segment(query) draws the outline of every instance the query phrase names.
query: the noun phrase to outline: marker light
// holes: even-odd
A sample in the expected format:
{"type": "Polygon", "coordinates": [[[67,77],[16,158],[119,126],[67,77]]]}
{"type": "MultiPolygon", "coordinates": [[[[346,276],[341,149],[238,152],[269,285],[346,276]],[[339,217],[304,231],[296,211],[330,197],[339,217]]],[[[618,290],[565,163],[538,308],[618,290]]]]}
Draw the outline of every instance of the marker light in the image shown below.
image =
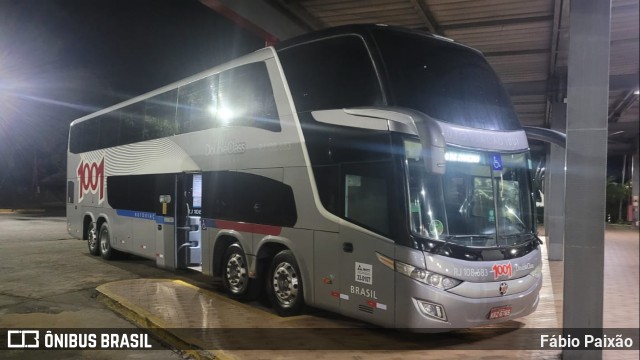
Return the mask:
{"type": "Polygon", "coordinates": [[[454,279],[432,272],[412,266],[402,262],[396,261],[395,266],[396,271],[413,279],[434,287],[446,290],[450,289],[460,284],[462,281],[454,279]]]}
{"type": "Polygon", "coordinates": [[[445,160],[455,162],[476,163],[480,163],[481,158],[479,154],[469,153],[457,152],[447,151],[445,154],[445,160]]]}

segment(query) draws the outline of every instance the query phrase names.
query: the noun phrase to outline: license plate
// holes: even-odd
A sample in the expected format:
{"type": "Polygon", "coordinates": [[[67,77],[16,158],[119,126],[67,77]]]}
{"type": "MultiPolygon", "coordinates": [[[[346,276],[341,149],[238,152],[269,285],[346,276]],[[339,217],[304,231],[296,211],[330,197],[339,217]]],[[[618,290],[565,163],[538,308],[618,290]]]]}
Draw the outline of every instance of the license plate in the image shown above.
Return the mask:
{"type": "Polygon", "coordinates": [[[492,308],[490,311],[488,318],[491,320],[506,317],[511,315],[512,306],[502,306],[500,307],[492,308]]]}

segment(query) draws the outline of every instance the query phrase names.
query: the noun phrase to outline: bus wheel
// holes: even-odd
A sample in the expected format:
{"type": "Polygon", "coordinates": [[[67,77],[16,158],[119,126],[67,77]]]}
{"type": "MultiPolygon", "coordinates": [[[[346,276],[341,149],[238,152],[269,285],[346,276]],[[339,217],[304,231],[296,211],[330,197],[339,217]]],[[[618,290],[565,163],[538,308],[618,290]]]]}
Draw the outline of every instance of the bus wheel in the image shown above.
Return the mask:
{"type": "Polygon", "coordinates": [[[290,250],[283,250],[275,256],[270,267],[267,283],[268,296],[277,313],[281,316],[290,316],[300,314],[304,305],[303,286],[300,270],[294,256],[290,250]]]}
{"type": "Polygon", "coordinates": [[[247,301],[254,300],[258,295],[259,288],[257,279],[253,279],[249,278],[248,264],[244,253],[241,247],[238,243],[234,243],[227,248],[224,257],[223,285],[229,297],[235,300],[242,301],[247,301]]]}
{"type": "Polygon", "coordinates": [[[116,254],[116,250],[112,249],[110,245],[110,235],[108,226],[106,222],[101,225],[99,236],[99,242],[100,254],[103,259],[107,260],[111,260],[115,258],[116,254]]]}
{"type": "Polygon", "coordinates": [[[100,255],[100,248],[98,238],[98,233],[96,227],[96,223],[94,222],[90,222],[89,227],[87,234],[87,240],[89,252],[92,255],[96,256],[100,255]]]}

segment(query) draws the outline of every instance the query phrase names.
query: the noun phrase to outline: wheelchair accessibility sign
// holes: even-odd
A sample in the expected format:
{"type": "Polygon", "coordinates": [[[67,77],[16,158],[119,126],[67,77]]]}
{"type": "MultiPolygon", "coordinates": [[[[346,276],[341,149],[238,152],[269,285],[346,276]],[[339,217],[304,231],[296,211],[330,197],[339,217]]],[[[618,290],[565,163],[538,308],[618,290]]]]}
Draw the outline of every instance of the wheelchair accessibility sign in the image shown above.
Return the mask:
{"type": "Polygon", "coordinates": [[[501,156],[500,154],[492,154],[491,157],[491,165],[493,170],[499,171],[503,170],[503,165],[502,161],[501,156]]]}

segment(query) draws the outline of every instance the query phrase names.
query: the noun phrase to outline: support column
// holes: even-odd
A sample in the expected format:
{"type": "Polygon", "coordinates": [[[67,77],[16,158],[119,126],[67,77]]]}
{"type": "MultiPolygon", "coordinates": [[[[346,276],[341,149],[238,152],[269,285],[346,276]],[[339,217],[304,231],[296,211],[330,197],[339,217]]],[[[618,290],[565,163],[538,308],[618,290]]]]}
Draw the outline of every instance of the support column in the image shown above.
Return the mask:
{"type": "MultiPolygon", "coordinates": [[[[608,106],[608,96],[611,0],[581,0],[570,2],[570,35],[568,65],[567,152],[566,157],[565,230],[563,321],[563,328],[603,328],[603,287],[605,204],[608,106]]],[[[562,359],[602,359],[602,352],[595,350],[564,350],[562,359]]]]}
{"type": "Polygon", "coordinates": [[[544,215],[543,220],[545,233],[544,234],[547,238],[547,242],[549,242],[548,238],[549,234],[550,221],[549,218],[549,213],[547,208],[550,200],[548,199],[550,183],[553,175],[551,171],[547,171],[551,162],[551,155],[550,144],[546,142],[545,147],[545,168],[543,188],[544,199],[543,203],[544,209],[544,215]]]}
{"type": "MultiPolygon", "coordinates": [[[[565,206],[565,159],[566,153],[564,148],[554,144],[550,144],[549,161],[546,168],[545,175],[550,177],[547,196],[545,196],[545,214],[548,222],[545,226],[548,244],[548,260],[563,261],[564,253],[565,206]]],[[[564,103],[552,103],[551,112],[551,129],[566,133],[566,125],[567,105],[564,103]]]]}
{"type": "Polygon", "coordinates": [[[633,155],[632,162],[632,196],[633,216],[632,220],[633,224],[636,228],[640,226],[639,219],[639,209],[640,187],[640,154],[637,153],[633,155]]]}

